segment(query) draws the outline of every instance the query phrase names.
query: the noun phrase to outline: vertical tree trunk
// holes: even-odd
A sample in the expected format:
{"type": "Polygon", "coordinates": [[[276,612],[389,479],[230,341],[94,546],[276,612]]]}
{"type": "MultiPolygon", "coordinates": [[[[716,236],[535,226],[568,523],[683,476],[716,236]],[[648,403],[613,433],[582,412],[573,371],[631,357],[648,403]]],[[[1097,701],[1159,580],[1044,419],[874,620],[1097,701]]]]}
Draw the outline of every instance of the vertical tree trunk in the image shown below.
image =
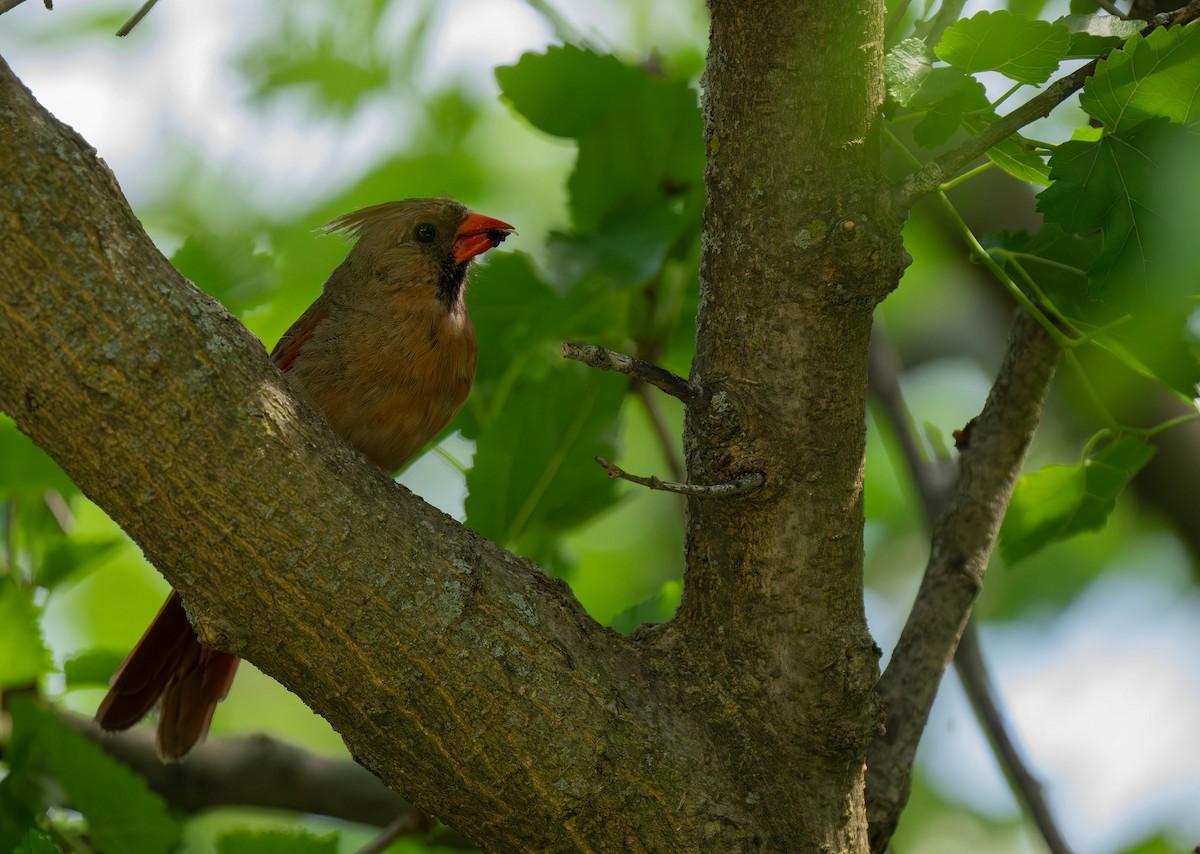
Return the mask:
{"type": "Polygon", "coordinates": [[[722,688],[704,714],[748,785],[745,802],[768,804],[762,816],[766,850],[866,850],[863,786],[864,755],[881,719],[873,700],[878,652],[864,622],[862,580],[862,488],[868,343],[874,306],[894,287],[902,268],[899,226],[883,208],[877,139],[878,110],[882,100],[883,3],[713,2],[711,40],[704,80],[708,168],[697,348],[691,379],[713,391],[713,406],[689,416],[684,436],[690,480],[710,484],[758,470],[768,477],[763,490],[733,499],[690,498],[686,533],[687,579],[680,623],[688,650],[722,688]]]}

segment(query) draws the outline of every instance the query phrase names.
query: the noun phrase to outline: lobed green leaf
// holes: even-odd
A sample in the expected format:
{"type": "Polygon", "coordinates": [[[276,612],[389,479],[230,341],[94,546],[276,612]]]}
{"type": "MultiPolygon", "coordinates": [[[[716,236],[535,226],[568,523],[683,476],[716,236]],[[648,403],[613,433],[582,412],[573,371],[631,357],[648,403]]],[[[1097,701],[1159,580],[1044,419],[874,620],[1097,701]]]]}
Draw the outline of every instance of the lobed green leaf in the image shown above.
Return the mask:
{"type": "Polygon", "coordinates": [[[937,57],[966,72],[997,71],[1017,82],[1029,84],[1043,83],[1056,69],[1070,48],[1070,31],[1065,26],[1040,20],[1029,20],[1003,10],[992,12],[981,12],[968,19],[961,20],[947,29],[935,51],[937,57]]]}
{"type": "Polygon", "coordinates": [[[1117,497],[1131,479],[1154,456],[1155,448],[1137,437],[1124,436],[1111,442],[1085,462],[1075,466],[1051,465],[1021,478],[1014,493],[1002,526],[999,543],[1001,553],[1007,562],[1014,563],[1054,542],[1083,532],[1102,528],[1115,505],[1117,497]]]}
{"type": "Polygon", "coordinates": [[[1099,63],[1095,74],[1086,82],[1080,98],[1080,106],[1113,133],[1129,132],[1146,119],[1162,117],[1176,123],[1191,124],[1200,119],[1200,26],[1157,28],[1146,37],[1134,33],[1120,50],[1115,50],[1099,63]]]}

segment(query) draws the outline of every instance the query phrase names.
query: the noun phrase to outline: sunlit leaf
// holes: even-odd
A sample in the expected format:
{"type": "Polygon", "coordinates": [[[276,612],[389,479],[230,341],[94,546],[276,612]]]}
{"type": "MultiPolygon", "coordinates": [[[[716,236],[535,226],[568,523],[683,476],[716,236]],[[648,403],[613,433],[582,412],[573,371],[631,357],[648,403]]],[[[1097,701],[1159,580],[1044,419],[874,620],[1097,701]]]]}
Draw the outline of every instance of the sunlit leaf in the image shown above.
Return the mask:
{"type": "Polygon", "coordinates": [[[935,51],[937,57],[966,72],[997,71],[1018,82],[1032,84],[1043,82],[1055,71],[1067,52],[1070,44],[1070,32],[1065,26],[1052,24],[1045,21],[1024,19],[1004,10],[993,12],[981,12],[968,19],[961,20],[947,29],[935,51]]]}
{"type": "Polygon", "coordinates": [[[56,463],[29,438],[17,429],[16,425],[6,416],[0,414],[0,459],[3,463],[0,467],[0,492],[16,492],[24,494],[37,494],[51,489],[67,495],[77,492],[72,482],[56,463]]]}
{"type": "Polygon", "coordinates": [[[923,39],[909,38],[899,43],[886,54],[884,64],[885,81],[889,95],[902,106],[908,106],[919,90],[922,82],[932,70],[934,56],[923,39]]]}
{"type": "Polygon", "coordinates": [[[1013,563],[1055,541],[1103,527],[1120,493],[1129,481],[1154,455],[1154,447],[1135,437],[1122,437],[1108,444],[1084,463],[1074,466],[1049,466],[1020,478],[1003,523],[999,543],[1002,555],[1008,563],[1013,563]]]}
{"type": "Polygon", "coordinates": [[[224,834],[218,838],[216,846],[217,854],[335,854],[339,851],[338,840],[339,834],[335,832],[320,836],[299,829],[295,830],[241,830],[224,834]]]}
{"type": "Polygon", "coordinates": [[[1095,73],[1086,83],[1080,98],[1080,106],[1115,134],[1130,131],[1141,122],[1154,117],[1162,117],[1177,123],[1193,123],[1200,117],[1200,26],[1157,28],[1146,37],[1134,33],[1122,48],[1111,53],[1099,63],[1095,73]]]}
{"type": "Polygon", "coordinates": [[[18,586],[11,577],[0,577],[0,689],[32,684],[51,667],[49,654],[42,640],[39,622],[39,610],[33,602],[29,591],[18,586]]]}
{"type": "Polygon", "coordinates": [[[1078,13],[1062,17],[1054,22],[1065,26],[1071,31],[1070,42],[1067,58],[1089,58],[1098,56],[1121,43],[1121,41],[1136,33],[1145,25],[1145,21],[1122,19],[1109,14],[1078,13]]]}

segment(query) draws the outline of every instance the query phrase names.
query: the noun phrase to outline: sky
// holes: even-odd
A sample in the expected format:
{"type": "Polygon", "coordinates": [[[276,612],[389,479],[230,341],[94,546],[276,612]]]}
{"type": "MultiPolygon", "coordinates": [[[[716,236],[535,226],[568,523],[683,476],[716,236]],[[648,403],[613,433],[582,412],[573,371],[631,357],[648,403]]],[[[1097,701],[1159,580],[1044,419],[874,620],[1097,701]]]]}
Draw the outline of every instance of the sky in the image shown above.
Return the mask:
{"type": "MultiPolygon", "coordinates": [[[[1119,571],[1106,573],[1063,611],[1036,620],[985,626],[982,640],[1009,717],[1070,841],[1080,851],[1108,854],[1139,840],[1152,828],[1172,828],[1189,847],[1200,842],[1200,605],[1185,556],[1169,538],[1149,536],[1115,557],[1119,571]]],[[[43,104],[97,147],[135,205],[156,198],[156,162],[183,141],[229,172],[243,177],[255,204],[281,204],[337,185],[379,154],[396,122],[387,104],[376,104],[346,130],[324,124],[287,99],[265,111],[248,109],[249,90],[231,62],[270,5],[217,0],[202,3],[162,0],[129,38],[66,38],[55,33],[94,13],[137,8],[138,1],[61,0],[50,13],[34,0],[0,18],[0,52],[43,104]]],[[[555,36],[545,17],[518,0],[446,0],[435,33],[433,59],[422,75],[426,85],[451,77],[473,79],[485,91],[496,91],[491,69],[550,43],[555,36]]],[[[919,756],[932,784],[946,797],[1001,819],[1015,814],[1017,808],[951,672],[936,706],[919,756]]],[[[701,13],[685,3],[657,4],[617,15],[602,0],[558,0],[553,5],[573,28],[599,44],[632,44],[652,32],[674,33],[678,39],[694,39],[701,13]]],[[[868,616],[882,648],[891,649],[907,603],[869,595],[868,616]]],[[[461,483],[440,477],[448,486],[423,489],[428,499],[461,517],[461,483]]],[[[939,404],[915,376],[907,390],[915,410],[928,412],[939,404]]],[[[422,486],[439,482],[428,467],[445,465],[430,455],[407,475],[422,486]]],[[[956,378],[983,398],[987,379],[968,374],[956,378]]],[[[543,141],[532,157],[562,156],[543,141]]],[[[1013,851],[1039,851],[1037,843],[1016,842],[1013,851]]]]}

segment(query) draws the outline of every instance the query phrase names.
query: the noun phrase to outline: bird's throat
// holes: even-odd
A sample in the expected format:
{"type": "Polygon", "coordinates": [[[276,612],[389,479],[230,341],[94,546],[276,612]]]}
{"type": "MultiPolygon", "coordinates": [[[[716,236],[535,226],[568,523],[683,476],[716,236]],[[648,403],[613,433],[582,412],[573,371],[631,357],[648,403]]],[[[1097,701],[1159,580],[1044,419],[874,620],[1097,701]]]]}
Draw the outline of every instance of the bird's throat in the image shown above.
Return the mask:
{"type": "Polygon", "coordinates": [[[463,288],[464,288],[469,261],[459,264],[449,261],[442,263],[437,288],[438,299],[448,311],[453,311],[461,301],[463,288]]]}

